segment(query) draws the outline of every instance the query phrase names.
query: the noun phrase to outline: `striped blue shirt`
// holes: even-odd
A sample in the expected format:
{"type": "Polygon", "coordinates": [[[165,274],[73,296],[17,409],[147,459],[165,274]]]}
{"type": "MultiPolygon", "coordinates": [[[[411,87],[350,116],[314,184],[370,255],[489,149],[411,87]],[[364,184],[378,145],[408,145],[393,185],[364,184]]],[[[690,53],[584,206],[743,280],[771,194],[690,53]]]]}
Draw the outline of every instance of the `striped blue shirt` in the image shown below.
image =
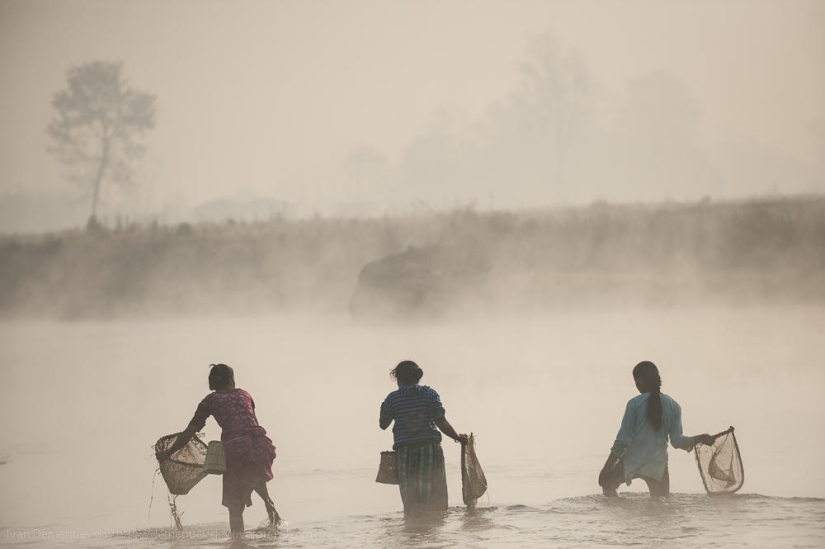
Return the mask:
{"type": "Polygon", "coordinates": [[[445,417],[445,412],[437,392],[428,386],[413,385],[402,386],[387,396],[380,408],[380,419],[382,423],[388,423],[393,420],[394,449],[407,445],[430,442],[440,442],[442,437],[435,422],[445,417]]]}

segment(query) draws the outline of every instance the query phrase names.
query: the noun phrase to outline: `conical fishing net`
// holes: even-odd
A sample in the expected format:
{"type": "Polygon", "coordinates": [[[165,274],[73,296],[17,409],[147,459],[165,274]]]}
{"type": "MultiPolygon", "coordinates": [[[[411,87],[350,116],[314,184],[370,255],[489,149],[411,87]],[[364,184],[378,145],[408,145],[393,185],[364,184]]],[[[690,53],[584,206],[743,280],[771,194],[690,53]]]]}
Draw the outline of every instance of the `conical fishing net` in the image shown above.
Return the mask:
{"type": "Polygon", "coordinates": [[[734,428],[730,427],[729,429],[717,435],[713,445],[696,444],[694,449],[698,466],[706,491],[712,495],[733,493],[740,489],[744,482],[744,471],[740,453],[734,433],[734,428]]]}
{"type": "MultiPolygon", "coordinates": [[[[188,444],[159,464],[159,468],[171,494],[178,495],[186,494],[201,480],[208,475],[203,468],[206,459],[207,445],[195,435],[188,444]]],[[[155,446],[156,451],[162,451],[172,446],[179,433],[163,436],[157,442],[155,446]]]]}
{"type": "Polygon", "coordinates": [[[470,508],[475,507],[477,501],[485,492],[487,488],[487,481],[476,454],[475,449],[475,439],[471,433],[466,443],[462,443],[461,468],[463,502],[470,508]]]}

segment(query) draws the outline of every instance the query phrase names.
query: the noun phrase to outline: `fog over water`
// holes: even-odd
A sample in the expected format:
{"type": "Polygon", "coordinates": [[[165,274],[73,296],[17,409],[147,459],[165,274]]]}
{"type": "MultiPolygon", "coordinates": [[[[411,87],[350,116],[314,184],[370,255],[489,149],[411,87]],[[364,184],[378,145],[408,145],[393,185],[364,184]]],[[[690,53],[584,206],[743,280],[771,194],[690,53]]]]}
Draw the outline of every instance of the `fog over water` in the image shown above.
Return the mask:
{"type": "MultiPolygon", "coordinates": [[[[374,483],[379,451],[390,448],[392,436],[377,427],[378,405],[393,386],[387,372],[401,358],[415,358],[425,370],[424,381],[440,391],[449,419],[460,431],[474,431],[491,489],[481,502],[483,526],[467,522],[461,510],[458,446],[444,442],[452,513],[443,528],[428,532],[430,542],[464,547],[474,539],[482,547],[503,546],[512,535],[523,535],[527,546],[584,545],[586,531],[604,547],[623,543],[602,531],[656,519],[650,506],[615,509],[597,495],[596,477],[617,430],[625,402],[635,394],[630,371],[638,359],[652,359],[662,367],[663,390],[681,402],[686,433],[716,432],[735,425],[747,473],[743,496],[734,496],[731,524],[719,522],[703,489],[692,455],[671,448],[672,508],[676,530],[698,523],[708,537],[686,533],[681,546],[702,546],[733,531],[750,536],[725,545],[769,547],[773,535],[813,548],[824,539],[821,520],[825,507],[825,498],[825,482],[819,458],[825,418],[819,397],[824,387],[821,308],[722,310],[698,307],[687,311],[585,313],[532,317],[503,317],[412,326],[360,325],[345,317],[272,317],[63,324],[24,322],[4,326],[1,347],[7,380],[2,389],[3,422],[0,437],[3,525],[7,532],[121,531],[128,546],[161,543],[170,522],[162,479],[152,482],[155,465],[151,445],[159,436],[183,428],[206,391],[207,363],[220,359],[235,366],[237,382],[255,397],[258,416],[279,449],[270,491],[298,546],[404,546],[401,511],[397,488],[374,483]],[[778,530],[771,521],[787,511],[795,514],[798,522],[778,530]],[[748,528],[761,528],[762,541],[747,533],[748,528]],[[314,531],[315,544],[300,536],[314,531]]],[[[220,505],[220,481],[211,476],[177,501],[188,529],[225,528],[225,510],[220,505]]],[[[649,535],[637,532],[622,540],[668,539],[661,522],[649,535]]],[[[265,519],[264,510],[258,501],[246,513],[249,529],[265,519]]],[[[217,439],[220,429],[210,419],[205,439],[217,439]]],[[[628,490],[640,494],[644,487],[637,481],[628,490]]],[[[106,537],[90,541],[106,546],[106,537]]],[[[420,539],[411,546],[430,546],[420,539]]]]}
{"type": "MultiPolygon", "coordinates": [[[[0,0],[0,430],[0,545],[16,547],[580,547],[825,547],[825,404],[825,7],[818,1],[620,2],[291,2],[0,0]],[[237,384],[254,396],[257,416],[278,448],[269,492],[286,524],[266,530],[260,500],[245,512],[247,540],[229,540],[219,478],[210,475],[177,502],[185,529],[176,532],[152,447],[159,437],[184,429],[207,390],[208,364],[222,362],[234,366],[237,384]],[[391,448],[392,434],[378,428],[379,404],[395,386],[388,371],[405,358],[419,363],[458,432],[473,432],[490,488],[473,514],[462,505],[458,446],[444,440],[451,509],[442,522],[405,524],[398,488],[374,483],[380,452],[391,448]],[[745,468],[745,488],[730,498],[707,497],[692,454],[669,448],[672,498],[650,501],[640,480],[622,489],[619,501],[602,498],[596,479],[617,433],[627,400],[637,395],[630,371],[641,360],[653,360],[661,370],[664,392],[681,403],[685,434],[716,433],[735,426],[745,468]],[[157,124],[145,133],[146,152],[127,185],[103,178],[97,223],[89,224],[92,182],[69,174],[46,149],[54,95],[67,85],[67,70],[96,61],[120,62],[128,84],[157,97],[157,124]]],[[[210,418],[203,440],[219,439],[220,429],[210,418]]]]}

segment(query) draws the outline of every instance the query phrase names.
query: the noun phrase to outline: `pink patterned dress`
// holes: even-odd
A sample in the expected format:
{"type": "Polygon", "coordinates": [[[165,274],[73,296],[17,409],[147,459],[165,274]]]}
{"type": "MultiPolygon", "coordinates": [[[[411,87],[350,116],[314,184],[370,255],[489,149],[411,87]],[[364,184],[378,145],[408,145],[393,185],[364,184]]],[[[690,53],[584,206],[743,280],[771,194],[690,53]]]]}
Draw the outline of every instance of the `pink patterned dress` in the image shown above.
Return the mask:
{"type": "Polygon", "coordinates": [[[251,396],[244,389],[234,389],[226,392],[212,392],[201,401],[188,427],[198,431],[203,428],[208,417],[212,415],[221,427],[226,459],[226,471],[223,475],[223,493],[222,504],[227,507],[251,506],[251,494],[255,487],[268,481],[273,478],[271,467],[276,455],[276,450],[263,427],[259,426],[254,410],[255,406],[251,396]]]}

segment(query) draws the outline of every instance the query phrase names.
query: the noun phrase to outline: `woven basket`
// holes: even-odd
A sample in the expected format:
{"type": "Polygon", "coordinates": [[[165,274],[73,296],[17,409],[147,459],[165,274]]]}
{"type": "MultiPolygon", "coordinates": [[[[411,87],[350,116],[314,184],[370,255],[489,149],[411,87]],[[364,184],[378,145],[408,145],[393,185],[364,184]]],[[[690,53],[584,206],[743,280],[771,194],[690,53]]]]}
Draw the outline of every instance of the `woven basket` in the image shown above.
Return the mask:
{"type": "Polygon", "coordinates": [[[210,474],[223,474],[226,470],[226,464],[223,443],[220,441],[210,441],[208,444],[207,451],[203,468],[203,472],[210,474]]]}
{"type": "Polygon", "coordinates": [[[399,484],[398,471],[398,459],[395,451],[381,451],[381,457],[378,474],[377,473],[376,482],[387,484],[399,484]]]}

